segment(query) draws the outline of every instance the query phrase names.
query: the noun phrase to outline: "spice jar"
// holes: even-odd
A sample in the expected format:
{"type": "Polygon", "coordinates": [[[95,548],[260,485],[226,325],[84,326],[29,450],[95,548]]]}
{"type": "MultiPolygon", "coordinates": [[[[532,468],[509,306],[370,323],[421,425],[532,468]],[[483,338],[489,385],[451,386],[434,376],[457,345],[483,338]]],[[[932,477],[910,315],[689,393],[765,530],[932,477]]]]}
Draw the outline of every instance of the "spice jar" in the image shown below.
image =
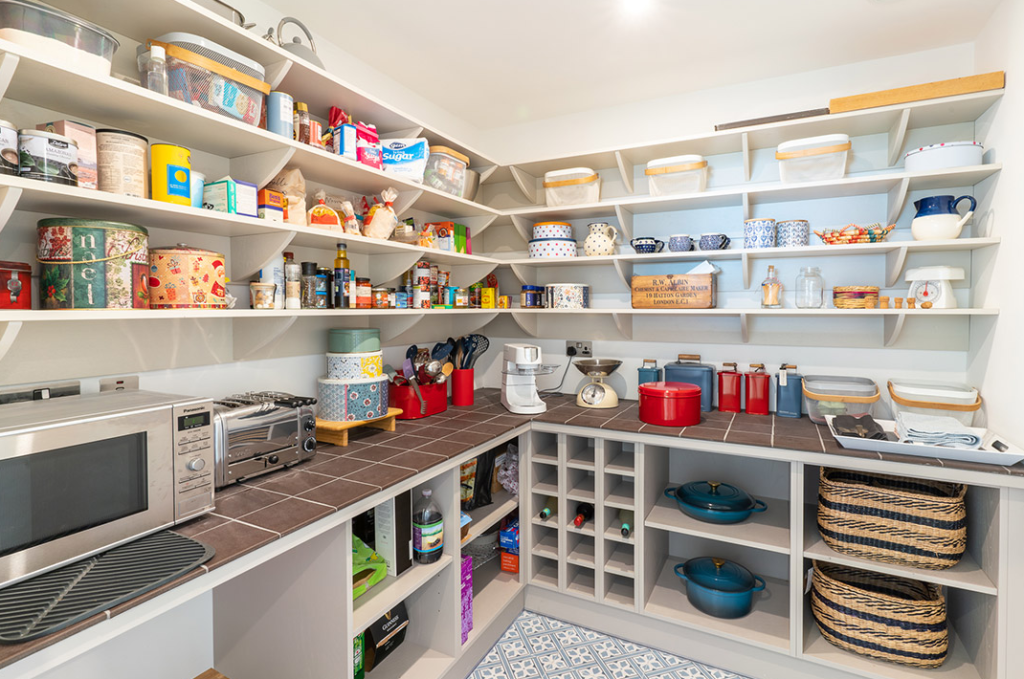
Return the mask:
{"type": "Polygon", "coordinates": [[[455,292],[455,308],[469,308],[469,291],[465,288],[457,288],[455,292]]]}
{"type": "Polygon", "coordinates": [[[527,285],[523,285],[521,291],[520,304],[521,308],[542,308],[544,301],[544,290],[541,286],[527,285]]]}
{"type": "Polygon", "coordinates": [[[301,102],[295,102],[294,106],[293,123],[293,136],[294,140],[304,144],[310,144],[310,118],[307,105],[301,102]]]}
{"type": "Polygon", "coordinates": [[[482,308],[482,294],[483,286],[479,283],[475,283],[469,287],[469,308],[482,308]]]}
{"type": "Polygon", "coordinates": [[[285,276],[285,309],[297,309],[301,308],[301,268],[300,264],[294,261],[292,252],[284,252],[285,260],[284,266],[285,276]]]}
{"type": "Polygon", "coordinates": [[[377,309],[386,309],[390,308],[389,292],[387,288],[378,287],[371,290],[372,308],[377,309]]]}
{"type": "Polygon", "coordinates": [[[332,272],[329,268],[319,267],[316,273],[316,293],[315,308],[322,309],[330,308],[331,295],[330,294],[332,286],[331,284],[332,272]]]}
{"type": "Polygon", "coordinates": [[[372,308],[372,290],[370,278],[356,278],[356,308],[363,309],[367,309],[372,308]]]}
{"type": "Polygon", "coordinates": [[[301,262],[301,308],[306,309],[316,308],[317,278],[317,266],[316,262],[301,262]]]}

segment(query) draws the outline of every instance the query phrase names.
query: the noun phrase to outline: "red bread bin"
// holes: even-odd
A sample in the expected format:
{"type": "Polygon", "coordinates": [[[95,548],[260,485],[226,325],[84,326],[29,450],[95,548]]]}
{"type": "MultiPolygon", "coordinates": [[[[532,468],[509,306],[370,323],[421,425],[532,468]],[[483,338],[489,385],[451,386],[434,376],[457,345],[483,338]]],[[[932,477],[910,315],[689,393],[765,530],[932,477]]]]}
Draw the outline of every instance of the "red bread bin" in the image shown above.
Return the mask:
{"type": "Polygon", "coordinates": [[[693,426],[700,423],[701,403],[701,388],[694,384],[679,382],[667,382],[661,381],[648,383],[639,386],[639,417],[641,421],[653,425],[679,427],[693,426]]]}
{"type": "Polygon", "coordinates": [[[395,417],[403,420],[418,419],[446,411],[448,406],[447,384],[418,384],[421,395],[426,404],[425,412],[421,412],[421,406],[412,387],[408,385],[400,385],[392,384],[389,389],[389,406],[401,408],[403,412],[395,417]]]}

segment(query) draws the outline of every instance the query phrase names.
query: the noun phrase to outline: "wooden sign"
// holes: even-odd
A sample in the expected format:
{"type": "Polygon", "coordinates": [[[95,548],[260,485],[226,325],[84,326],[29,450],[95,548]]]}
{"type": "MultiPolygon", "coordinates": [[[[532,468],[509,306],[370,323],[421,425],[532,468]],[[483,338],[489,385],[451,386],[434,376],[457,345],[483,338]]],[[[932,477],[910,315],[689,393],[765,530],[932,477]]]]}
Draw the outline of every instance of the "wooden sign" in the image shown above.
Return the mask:
{"type": "Polygon", "coordinates": [[[639,309],[684,309],[688,308],[699,309],[714,308],[716,304],[716,287],[715,274],[672,274],[649,276],[633,276],[631,281],[632,297],[632,307],[639,309]]]}

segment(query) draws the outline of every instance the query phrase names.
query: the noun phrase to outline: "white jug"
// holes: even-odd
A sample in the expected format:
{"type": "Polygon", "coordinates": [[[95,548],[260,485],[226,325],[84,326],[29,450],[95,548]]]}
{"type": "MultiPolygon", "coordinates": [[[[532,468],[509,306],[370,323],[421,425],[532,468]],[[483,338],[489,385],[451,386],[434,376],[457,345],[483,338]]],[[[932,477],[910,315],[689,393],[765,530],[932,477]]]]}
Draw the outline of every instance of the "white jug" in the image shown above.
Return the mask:
{"type": "Polygon", "coordinates": [[[593,223],[589,225],[589,233],[584,243],[584,254],[587,256],[605,256],[614,254],[616,242],[621,242],[621,238],[619,233],[612,225],[605,223],[593,223]]]}

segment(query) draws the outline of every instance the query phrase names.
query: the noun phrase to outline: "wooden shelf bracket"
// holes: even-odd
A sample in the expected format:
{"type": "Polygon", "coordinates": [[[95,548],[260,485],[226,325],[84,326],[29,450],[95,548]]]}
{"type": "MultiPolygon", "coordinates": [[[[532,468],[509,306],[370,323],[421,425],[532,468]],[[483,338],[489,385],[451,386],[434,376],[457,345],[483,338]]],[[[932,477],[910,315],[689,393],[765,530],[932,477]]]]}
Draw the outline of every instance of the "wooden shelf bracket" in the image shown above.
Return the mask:
{"type": "Polygon", "coordinates": [[[262,269],[272,263],[290,243],[297,233],[288,229],[269,233],[236,236],[231,239],[230,275],[231,281],[244,281],[254,276],[262,269]]]}
{"type": "Polygon", "coordinates": [[[245,360],[256,355],[265,348],[278,341],[295,323],[299,319],[297,315],[282,317],[276,317],[264,319],[238,318],[234,319],[234,326],[233,333],[235,346],[234,353],[235,360],[245,360]],[[248,332],[238,327],[249,323],[259,323],[257,332],[248,332]]]}
{"type": "Polygon", "coordinates": [[[910,109],[906,108],[901,111],[899,118],[890,129],[888,133],[888,166],[894,166],[900,158],[905,140],[910,117],[910,109]]]}
{"type": "Polygon", "coordinates": [[[481,185],[487,182],[488,180],[499,167],[496,163],[495,165],[484,166],[475,168],[471,168],[479,173],[480,177],[479,182],[481,185]]]}
{"type": "Polygon", "coordinates": [[[0,232],[2,232],[17,206],[22,193],[22,189],[11,187],[5,187],[0,190],[0,232]]]}
{"type": "Polygon", "coordinates": [[[456,287],[467,287],[471,284],[482,279],[497,268],[498,262],[492,262],[490,263],[485,263],[458,265],[451,266],[451,272],[452,284],[456,287]]]}
{"type": "Polygon", "coordinates": [[[408,331],[420,321],[424,318],[425,314],[413,314],[393,316],[381,317],[379,321],[375,320],[379,325],[381,329],[382,341],[386,342],[391,341],[408,331]]]}
{"type": "Polygon", "coordinates": [[[271,90],[278,89],[290,70],[293,63],[291,59],[285,59],[281,61],[273,64],[265,68],[265,82],[271,85],[271,90]]]}
{"type": "Polygon", "coordinates": [[[904,177],[898,184],[888,191],[887,210],[887,222],[884,226],[896,223],[903,209],[909,188],[910,179],[904,177]]]}
{"type": "Polygon", "coordinates": [[[529,202],[534,204],[538,204],[537,179],[517,166],[511,165],[509,169],[516,183],[520,190],[529,202]]]}
{"type": "Polygon", "coordinates": [[[516,215],[511,215],[512,223],[523,240],[528,243],[532,238],[532,225],[531,221],[522,216],[516,215]]]}
{"type": "Polygon", "coordinates": [[[613,313],[612,316],[616,326],[623,338],[627,340],[633,340],[633,314],[629,313],[613,313]]]}
{"type": "Polygon", "coordinates": [[[633,220],[633,213],[625,207],[621,205],[615,205],[615,213],[622,233],[622,237],[624,245],[628,245],[629,241],[634,237],[633,220]]]}
{"type": "Polygon", "coordinates": [[[0,57],[0,100],[3,99],[16,71],[19,61],[19,57],[13,54],[4,52],[0,57]]]}
{"type": "Polygon", "coordinates": [[[23,322],[19,321],[12,321],[6,323],[0,336],[0,360],[1,362],[13,345],[14,342],[23,326],[23,322]]]}
{"type": "Polygon", "coordinates": [[[465,331],[459,334],[464,335],[477,332],[497,318],[499,314],[496,310],[494,313],[475,313],[462,317],[457,315],[453,317],[454,321],[465,317],[471,321],[465,321],[461,326],[465,331]]]}
{"type": "Polygon", "coordinates": [[[888,315],[884,316],[884,347],[893,347],[899,339],[902,333],[907,316],[904,312],[897,315],[888,315]]]}
{"type": "Polygon", "coordinates": [[[424,256],[421,252],[401,252],[385,254],[377,254],[372,257],[373,266],[372,285],[377,286],[382,285],[399,277],[424,256]]]}
{"type": "Polygon", "coordinates": [[[232,178],[252,183],[262,188],[283,169],[292,158],[295,152],[295,148],[291,146],[232,158],[229,162],[229,173],[232,178]]]}
{"type": "Polygon", "coordinates": [[[631,290],[631,281],[633,274],[634,266],[633,262],[622,260],[613,260],[613,265],[617,274],[625,286],[627,290],[631,290]]]}
{"type": "Polygon", "coordinates": [[[750,194],[745,191],[742,195],[742,207],[743,217],[744,221],[752,218],[752,210],[750,194]]]}
{"type": "Polygon", "coordinates": [[[525,333],[531,337],[538,337],[538,327],[539,323],[538,314],[534,313],[518,313],[514,309],[511,314],[513,319],[516,323],[525,333]]]}
{"type": "Polygon", "coordinates": [[[423,190],[410,190],[408,191],[399,192],[398,196],[392,206],[397,217],[401,217],[407,210],[411,209],[416,202],[423,194],[423,190]]]}
{"type": "Polygon", "coordinates": [[[621,151],[615,151],[615,156],[617,164],[623,183],[629,194],[635,193],[634,180],[634,172],[635,164],[621,151]]]}
{"type": "Polygon", "coordinates": [[[908,253],[908,249],[905,245],[896,249],[886,252],[886,287],[893,287],[898,283],[906,263],[908,253]]]}

